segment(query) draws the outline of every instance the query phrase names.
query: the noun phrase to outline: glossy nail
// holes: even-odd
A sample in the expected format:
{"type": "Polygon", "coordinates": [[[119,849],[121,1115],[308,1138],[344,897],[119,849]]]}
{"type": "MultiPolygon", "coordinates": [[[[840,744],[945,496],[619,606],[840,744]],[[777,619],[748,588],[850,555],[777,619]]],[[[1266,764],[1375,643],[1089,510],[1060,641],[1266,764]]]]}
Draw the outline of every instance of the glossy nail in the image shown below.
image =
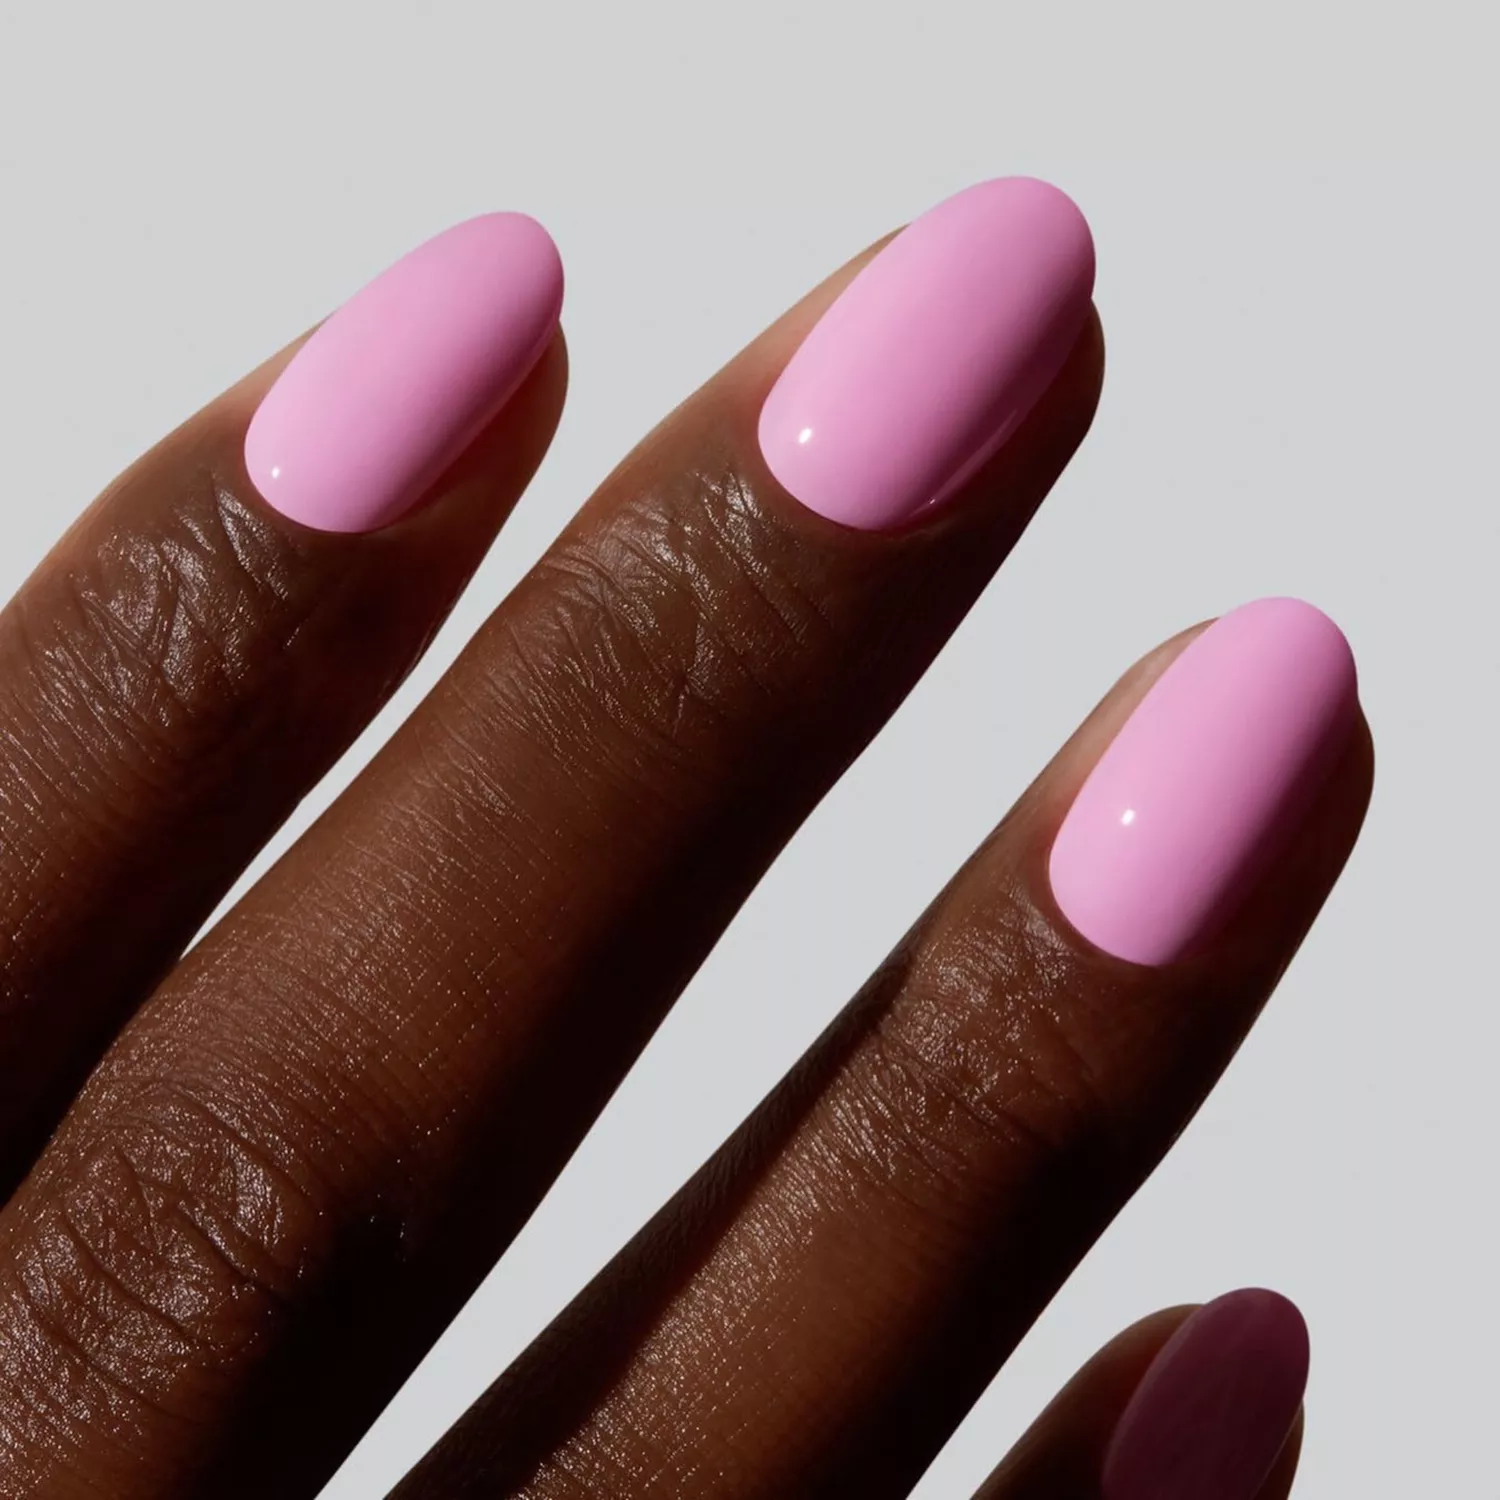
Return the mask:
{"type": "Polygon", "coordinates": [[[1063,366],[1089,315],[1094,266],[1091,236],[1079,209],[1059,190],[1035,179],[1011,178],[981,183],[941,203],[903,230],[855,276],[794,353],[763,405],[759,426],[760,449],[771,472],[794,497],[823,516],[861,530],[892,528],[951,494],[1008,439],[1063,366]]]}
{"type": "Polygon", "coordinates": [[[246,432],[245,461],[250,478],[265,500],[284,515],[315,529],[334,532],[365,532],[387,525],[408,511],[506,403],[545,351],[558,322],[564,285],[557,248],[541,225],[521,214],[499,213],[463,222],[419,246],[369,284],[327,319],[292,358],[261,403],[246,432]]]}
{"type": "Polygon", "coordinates": [[[1312,606],[1293,599],[1265,599],[1228,613],[1196,637],[1169,666],[1127,720],[1086,781],[1057,834],[1050,858],[1051,889],[1062,913],[1085,938],[1116,957],[1156,966],[1181,957],[1215,933],[1289,834],[1347,742],[1357,715],[1356,669],[1347,642],[1333,622],[1312,606]]]}
{"type": "Polygon", "coordinates": [[[1199,1308],[1180,1327],[1153,1361],[1120,1418],[1105,1459],[1102,1500],[1255,1500],[1293,1428],[1303,1397],[1308,1373],[1309,1347],[1306,1326],[1296,1306],[1275,1292],[1251,1289],[1231,1293],[1199,1308]]]}

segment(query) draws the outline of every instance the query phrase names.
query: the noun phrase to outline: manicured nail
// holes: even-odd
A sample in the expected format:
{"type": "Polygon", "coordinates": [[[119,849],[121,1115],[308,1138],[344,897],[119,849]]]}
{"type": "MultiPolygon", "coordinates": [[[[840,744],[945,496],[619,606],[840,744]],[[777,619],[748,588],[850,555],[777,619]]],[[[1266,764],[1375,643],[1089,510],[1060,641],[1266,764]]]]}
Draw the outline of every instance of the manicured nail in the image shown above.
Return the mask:
{"type": "Polygon", "coordinates": [[[1353,654],[1338,627],[1316,608],[1296,600],[1272,598],[1251,603],[1217,620],[1190,643],[1159,678],[1104,752],[1067,814],[1050,853],[1050,881],[1059,909],[1083,936],[1112,955],[1141,964],[1160,965],[1183,956],[1212,936],[1235,908],[1294,827],[1347,743],[1358,713],[1353,654]]]}
{"type": "Polygon", "coordinates": [[[559,319],[563,282],[560,258],[546,230],[524,214],[500,213],[468,220],[422,244],[361,290],[320,326],[286,366],[255,412],[245,439],[246,470],[258,491],[279,512],[309,527],[332,532],[364,532],[386,526],[408,511],[506,403],[544,353],[559,319]]]}
{"type": "Polygon", "coordinates": [[[1094,271],[1093,241],[1080,211],[1062,191],[1034,179],[1012,178],[981,183],[939,204],[900,233],[856,275],[795,352],[763,405],[758,439],[769,470],[792,495],[819,514],[857,529],[877,530],[897,526],[954,491],[1007,440],[1059,372],[1088,318],[1094,271]]]}
{"type": "Polygon", "coordinates": [[[1103,1500],[1255,1500],[1293,1428],[1303,1397],[1308,1373],[1309,1347],[1306,1326],[1296,1306],[1275,1292],[1247,1288],[1204,1305],[1185,1321],[1153,1361],[1120,1418],[1104,1462],[1103,1500]]]}

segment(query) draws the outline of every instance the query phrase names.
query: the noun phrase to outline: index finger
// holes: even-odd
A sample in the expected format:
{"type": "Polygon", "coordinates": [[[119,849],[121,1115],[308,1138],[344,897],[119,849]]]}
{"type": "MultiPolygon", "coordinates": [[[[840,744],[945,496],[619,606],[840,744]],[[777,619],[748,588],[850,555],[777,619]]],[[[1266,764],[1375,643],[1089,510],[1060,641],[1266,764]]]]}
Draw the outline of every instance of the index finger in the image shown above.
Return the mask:
{"type": "Polygon", "coordinates": [[[8,1193],[112,1034],[180,954],[246,864],[382,705],[432,638],[545,452],[562,406],[567,361],[557,328],[562,268],[547,232],[525,215],[499,213],[457,224],[411,252],[319,327],[199,411],[119,477],[66,534],[0,614],[0,1199],[8,1193]]]}

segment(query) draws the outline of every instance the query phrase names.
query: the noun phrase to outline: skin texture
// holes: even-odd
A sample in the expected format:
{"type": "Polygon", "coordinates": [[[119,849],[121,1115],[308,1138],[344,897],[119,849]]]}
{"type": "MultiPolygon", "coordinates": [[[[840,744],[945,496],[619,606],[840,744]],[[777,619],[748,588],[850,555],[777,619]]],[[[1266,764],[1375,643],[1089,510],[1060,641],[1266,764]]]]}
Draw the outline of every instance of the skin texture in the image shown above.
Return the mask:
{"type": "Polygon", "coordinates": [[[279,522],[242,475],[238,450],[256,402],[293,351],[285,351],[162,442],[121,477],[91,506],[0,615],[0,1120],[0,1186],[13,1188],[106,1040],[160,979],[248,861],[402,680],[453,603],[541,459],[561,411],[567,360],[560,340],[526,389],[442,482],[428,507],[401,528],[360,539],[359,546],[279,522]]]}
{"type": "MultiPolygon", "coordinates": [[[[514,1235],[729,918],[803,817],[896,706],[1000,563],[1089,426],[1103,369],[1096,321],[1015,438],[933,517],[896,532],[853,532],[798,505],[763,468],[755,419],[776,374],[853,266],[789,314],[653,433],[602,486],[363,776],[184,960],[178,952],[239,869],[411,665],[541,456],[565,380],[560,341],[428,502],[388,529],[354,537],[303,532],[256,501],[240,458],[244,429],[276,361],[192,420],[103,497],[0,618],[0,916],[4,937],[0,1137],[19,1183],[0,1216],[0,1495],[138,1497],[312,1495],[514,1235]]],[[[1208,953],[1149,972],[1094,951],[1060,919],[1046,886],[1046,850],[1073,793],[1163,655],[1127,677],[772,1100],[411,1478],[406,1495],[901,1495],[1072,1266],[1191,1115],[1300,941],[1352,844],[1370,784],[1369,738],[1362,732],[1272,873],[1208,953]]]]}
{"type": "Polygon", "coordinates": [[[1367,738],[1355,742],[1289,858],[1212,958],[1174,971],[1145,970],[1083,949],[1058,918],[1040,871],[1052,832],[1093,760],[1185,638],[1179,636],[1129,675],[987,841],[782,1087],[541,1340],[506,1373],[401,1490],[401,1498],[510,1494],[541,1500],[614,1492],[903,1496],[1082,1254],[1180,1131],[1235,1048],[1332,881],[1362,817],[1369,765],[1367,738]],[[737,1448],[746,1429],[759,1440],[747,1473],[737,1448]],[[683,1368],[710,1371],[707,1388],[681,1380],[683,1368]],[[559,1384],[579,1396],[572,1411],[558,1400],[559,1384]]]}

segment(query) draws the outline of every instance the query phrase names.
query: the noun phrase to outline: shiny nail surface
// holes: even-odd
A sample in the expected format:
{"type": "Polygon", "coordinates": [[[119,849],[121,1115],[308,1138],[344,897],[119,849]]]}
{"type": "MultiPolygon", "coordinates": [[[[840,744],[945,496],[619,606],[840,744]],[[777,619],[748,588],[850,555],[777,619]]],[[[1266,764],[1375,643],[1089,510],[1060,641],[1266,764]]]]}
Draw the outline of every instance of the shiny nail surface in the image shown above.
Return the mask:
{"type": "Polygon", "coordinates": [[[1092,237],[1078,208],[1060,190],[1032,178],[1010,178],[981,183],[941,203],[902,231],[856,275],[796,350],[765,402],[759,421],[760,448],[771,472],[794,497],[823,516],[859,529],[893,528],[949,495],[1006,441],[1061,369],[1088,318],[1094,271],[1092,237]]]}
{"type": "Polygon", "coordinates": [[[1053,895],[1064,916],[1088,941],[1118,957],[1146,965],[1162,965],[1186,954],[1218,930],[1289,833],[1348,741],[1358,710],[1353,656],[1338,626],[1310,604],[1291,599],[1265,599],[1232,611],[1208,627],[1180,653],[1133,711],[1084,784],[1053,842],[1049,866],[1053,895]]]}
{"type": "Polygon", "coordinates": [[[557,326],[564,282],[557,250],[543,227],[525,215],[499,212],[463,222],[421,245],[372,281],[326,320],[294,355],[261,403],[247,430],[244,462],[261,497],[281,513],[309,527],[330,532],[364,532],[387,525],[406,513],[507,402],[544,352],[557,326]]]}
{"type": "Polygon", "coordinates": [[[1306,1325],[1294,1303],[1271,1291],[1248,1289],[1228,1294],[1200,1308],[1185,1321],[1153,1361],[1120,1418],[1106,1456],[1102,1486],[1103,1500],[1255,1500],[1290,1434],[1303,1399],[1310,1361],[1306,1325]]]}

